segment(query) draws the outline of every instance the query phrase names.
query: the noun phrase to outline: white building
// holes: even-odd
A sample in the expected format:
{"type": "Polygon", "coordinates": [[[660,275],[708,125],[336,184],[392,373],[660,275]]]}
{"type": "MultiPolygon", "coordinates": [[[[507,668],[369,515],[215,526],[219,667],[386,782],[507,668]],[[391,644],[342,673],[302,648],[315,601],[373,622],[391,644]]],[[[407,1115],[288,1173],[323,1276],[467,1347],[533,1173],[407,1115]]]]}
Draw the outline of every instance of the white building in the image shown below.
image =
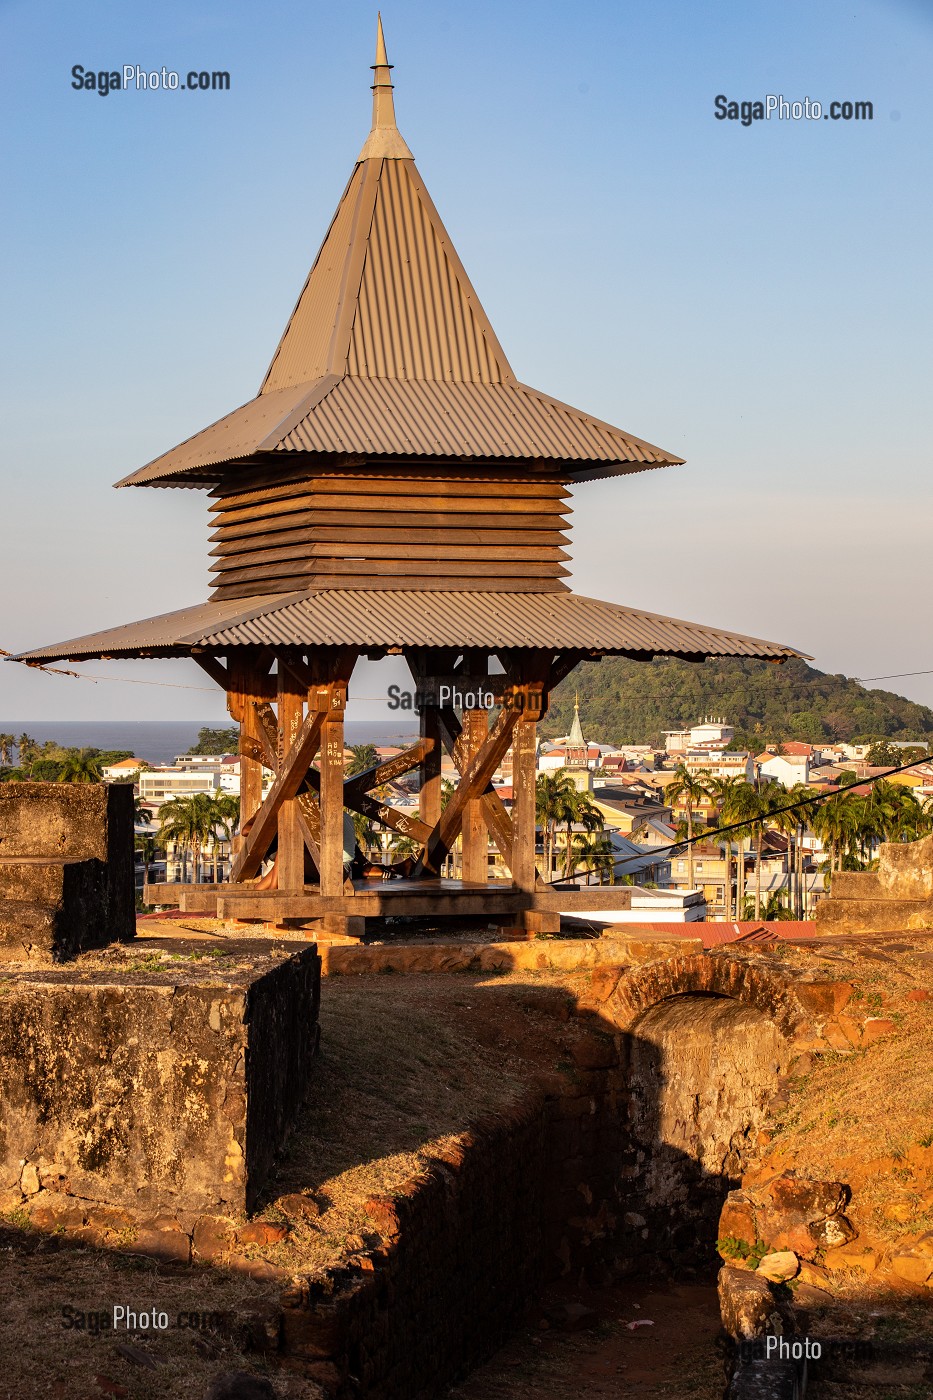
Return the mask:
{"type": "Polygon", "coordinates": [[[734,728],[721,719],[706,718],[689,729],[674,731],[666,731],[664,736],[667,753],[684,753],[691,749],[706,747],[726,749],[734,736],[734,728]]]}
{"type": "Polygon", "coordinates": [[[198,771],[167,767],[158,767],[141,772],[139,776],[139,794],[143,805],[159,804],[177,797],[189,797],[197,793],[216,794],[221,788],[219,771],[211,770],[198,771]]]}
{"type": "Polygon", "coordinates": [[[777,782],[787,789],[797,784],[808,784],[810,776],[810,765],[806,755],[781,754],[770,756],[760,762],[759,767],[762,776],[777,782]]]}

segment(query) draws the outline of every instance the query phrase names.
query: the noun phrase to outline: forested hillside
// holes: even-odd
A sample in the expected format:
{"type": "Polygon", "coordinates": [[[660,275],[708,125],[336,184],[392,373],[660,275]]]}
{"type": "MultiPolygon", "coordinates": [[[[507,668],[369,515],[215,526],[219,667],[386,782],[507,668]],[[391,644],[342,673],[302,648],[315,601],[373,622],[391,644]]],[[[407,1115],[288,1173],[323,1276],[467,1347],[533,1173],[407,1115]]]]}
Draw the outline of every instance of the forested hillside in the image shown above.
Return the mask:
{"type": "Polygon", "coordinates": [[[663,730],[689,726],[707,715],[723,717],[736,728],[738,746],[760,749],[764,744],[796,739],[807,741],[854,741],[883,736],[893,739],[933,739],[933,710],[885,690],[869,690],[845,676],[825,674],[796,659],[780,665],[744,660],[709,660],[699,665],[666,658],[643,664],[621,658],[606,658],[600,662],[581,664],[556,691],[541,732],[549,737],[569,731],[575,691],[579,692],[584,732],[596,741],[662,744],[663,730]]]}

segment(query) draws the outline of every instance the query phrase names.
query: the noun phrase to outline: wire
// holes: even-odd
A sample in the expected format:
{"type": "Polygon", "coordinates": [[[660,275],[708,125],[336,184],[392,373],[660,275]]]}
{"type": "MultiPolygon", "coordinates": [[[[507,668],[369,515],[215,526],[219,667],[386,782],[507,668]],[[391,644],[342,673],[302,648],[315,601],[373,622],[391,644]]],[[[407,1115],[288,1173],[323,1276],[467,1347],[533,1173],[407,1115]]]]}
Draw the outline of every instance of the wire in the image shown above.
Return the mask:
{"type": "MultiPolygon", "coordinates": [[[[689,846],[705,840],[711,840],[731,832],[747,830],[758,823],[754,817],[722,827],[706,830],[694,836],[657,849],[659,853],[652,859],[645,862],[642,856],[631,856],[613,863],[614,870],[619,870],[624,865],[638,862],[642,868],[649,868],[661,863],[672,853],[684,851],[689,846]]],[[[848,788],[838,789],[834,791],[815,795],[774,809],[765,815],[771,817],[806,808],[810,809],[820,803],[833,800],[846,792],[848,788]]],[[[929,762],[933,754],[929,754],[897,767],[887,769],[882,773],[855,782],[848,787],[870,785],[888,778],[893,774],[903,772],[929,762]]],[[[554,888],[561,888],[561,882],[554,882],[554,888]]]]}
{"type": "Polygon", "coordinates": [[[931,675],[933,675],[933,670],[923,670],[904,673],[897,673],[867,678],[860,678],[854,677],[850,678],[861,684],[866,684],[875,681],[931,675]]]}

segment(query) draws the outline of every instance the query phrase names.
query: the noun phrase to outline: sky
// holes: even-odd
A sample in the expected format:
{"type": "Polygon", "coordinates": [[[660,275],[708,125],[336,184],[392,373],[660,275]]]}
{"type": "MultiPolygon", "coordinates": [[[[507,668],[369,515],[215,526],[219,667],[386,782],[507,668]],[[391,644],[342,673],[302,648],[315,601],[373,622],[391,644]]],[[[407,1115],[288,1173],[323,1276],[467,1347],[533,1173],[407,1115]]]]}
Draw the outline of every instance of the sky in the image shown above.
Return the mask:
{"type": "MultiPolygon", "coordinates": [[[[929,466],[933,5],[915,0],[780,0],[542,1],[536,5],[387,0],[383,13],[399,125],[519,379],[686,458],[687,466],[579,486],[574,493],[572,585],[578,592],[789,643],[812,655],[819,669],[867,678],[933,669],[927,617],[933,561],[926,543],[933,484],[929,466]],[[731,101],[872,102],[873,120],[717,120],[715,98],[731,101]]],[[[182,0],[154,4],[0,0],[3,363],[0,383],[6,450],[0,499],[0,646],[12,652],[202,601],[208,594],[206,496],[197,490],[112,489],[112,483],[255,395],[369,128],[375,5],[182,0]],[[230,72],[230,91],[91,91],[73,88],[72,73],[124,67],[230,72]]],[[[222,701],[192,662],[96,662],[77,668],[104,680],[79,680],[0,664],[0,717],[28,719],[221,717],[222,701]]],[[[882,686],[933,705],[933,674],[881,682],[882,686]]],[[[375,716],[387,674],[368,667],[354,688],[375,716]]]]}

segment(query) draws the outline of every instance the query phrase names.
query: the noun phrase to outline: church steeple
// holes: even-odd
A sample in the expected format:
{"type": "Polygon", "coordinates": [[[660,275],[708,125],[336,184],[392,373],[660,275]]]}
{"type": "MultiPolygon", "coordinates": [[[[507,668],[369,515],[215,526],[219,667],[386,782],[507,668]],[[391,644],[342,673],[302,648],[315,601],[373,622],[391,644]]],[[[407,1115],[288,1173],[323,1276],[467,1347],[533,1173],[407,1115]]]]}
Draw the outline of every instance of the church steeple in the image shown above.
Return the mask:
{"type": "Polygon", "coordinates": [[[582,749],[586,752],[586,741],[583,734],[579,711],[579,696],[577,692],[575,695],[574,716],[567,742],[568,749],[582,749]]]}

